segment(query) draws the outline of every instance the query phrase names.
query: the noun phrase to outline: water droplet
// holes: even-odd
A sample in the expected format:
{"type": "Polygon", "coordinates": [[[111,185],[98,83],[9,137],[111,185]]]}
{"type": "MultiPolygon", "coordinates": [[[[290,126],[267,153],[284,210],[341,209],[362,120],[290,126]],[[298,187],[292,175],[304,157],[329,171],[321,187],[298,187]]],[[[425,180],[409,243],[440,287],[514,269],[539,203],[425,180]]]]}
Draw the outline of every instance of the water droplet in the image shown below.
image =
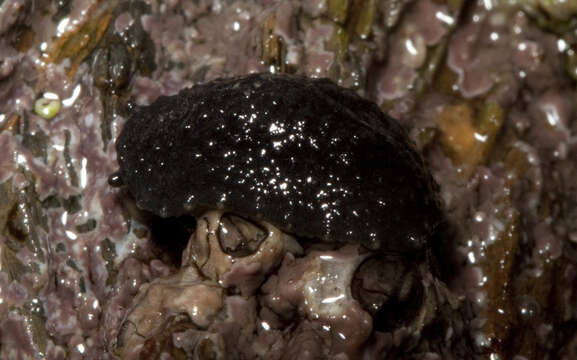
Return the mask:
{"type": "Polygon", "coordinates": [[[120,172],[116,171],[118,172],[115,172],[108,177],[108,184],[113,187],[119,187],[123,185],[124,185],[124,183],[120,175],[120,172]]]}
{"type": "Polygon", "coordinates": [[[526,324],[534,323],[537,319],[539,315],[540,311],[540,307],[537,301],[531,296],[527,295],[522,295],[517,300],[517,309],[520,321],[526,324]]]}

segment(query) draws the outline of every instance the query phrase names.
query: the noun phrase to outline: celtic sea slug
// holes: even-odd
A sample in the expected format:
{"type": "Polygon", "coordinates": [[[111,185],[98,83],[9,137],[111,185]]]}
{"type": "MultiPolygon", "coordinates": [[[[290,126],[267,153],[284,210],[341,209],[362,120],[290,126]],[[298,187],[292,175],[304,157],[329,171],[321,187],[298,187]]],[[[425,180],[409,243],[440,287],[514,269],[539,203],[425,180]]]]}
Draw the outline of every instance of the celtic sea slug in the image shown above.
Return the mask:
{"type": "Polygon", "coordinates": [[[173,96],[162,96],[149,106],[137,108],[127,122],[116,143],[120,168],[117,179],[129,188],[139,207],[165,217],[199,213],[207,209],[218,208],[249,218],[263,219],[292,234],[328,242],[359,243],[371,250],[398,253],[420,252],[426,248],[428,237],[443,219],[436,183],[403,128],[393,119],[381,112],[377,105],[326,79],[312,79],[301,76],[263,73],[234,78],[220,79],[186,89],[173,96]]]}

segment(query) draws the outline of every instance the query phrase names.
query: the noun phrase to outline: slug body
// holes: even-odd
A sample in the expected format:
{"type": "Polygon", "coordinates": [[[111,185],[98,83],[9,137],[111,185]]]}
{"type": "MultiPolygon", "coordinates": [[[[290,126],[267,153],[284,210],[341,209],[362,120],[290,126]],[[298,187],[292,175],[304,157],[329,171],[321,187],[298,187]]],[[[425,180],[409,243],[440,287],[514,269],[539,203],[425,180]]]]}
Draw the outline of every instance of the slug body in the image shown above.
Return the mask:
{"type": "Polygon", "coordinates": [[[381,112],[377,105],[327,80],[288,75],[255,74],[244,77],[217,80],[182,90],[178,95],[160,98],[149,106],[137,109],[127,122],[117,141],[120,178],[135,198],[139,207],[165,217],[197,213],[208,208],[219,208],[250,218],[263,219],[290,233],[331,242],[360,243],[370,249],[389,252],[408,253],[425,249],[428,238],[443,218],[438,197],[437,185],[405,132],[398,123],[381,112]]]}

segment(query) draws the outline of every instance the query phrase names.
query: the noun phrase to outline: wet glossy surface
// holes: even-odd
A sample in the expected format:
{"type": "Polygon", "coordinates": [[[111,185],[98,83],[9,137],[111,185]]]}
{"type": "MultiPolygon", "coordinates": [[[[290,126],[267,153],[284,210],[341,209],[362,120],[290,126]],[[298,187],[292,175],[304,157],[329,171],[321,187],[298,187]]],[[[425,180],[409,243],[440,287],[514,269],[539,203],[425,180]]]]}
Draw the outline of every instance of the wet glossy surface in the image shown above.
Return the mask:
{"type": "MultiPolygon", "coordinates": [[[[517,3],[485,0],[457,2],[431,0],[362,2],[367,7],[348,6],[338,18],[327,4],[349,4],[343,0],[284,1],[266,0],[153,2],[145,12],[141,0],[40,2],[13,0],[0,4],[0,229],[0,359],[115,359],[110,349],[129,311],[137,304],[139,289],[154,288],[179,271],[172,254],[179,257],[182,249],[169,240],[158,250],[155,239],[173,239],[174,231],[160,233],[156,222],[176,222],[156,217],[148,231],[139,217],[127,217],[126,203],[105,179],[119,167],[113,141],[126,122],[122,92],[140,105],[149,105],[162,95],[173,95],[184,88],[220,77],[266,71],[289,72],[329,78],[374,100],[411,133],[439,185],[450,223],[456,226],[455,242],[435,247],[444,260],[456,252],[456,268],[446,277],[449,290],[427,277],[426,264],[418,264],[423,270],[423,300],[437,295],[439,301],[423,302],[423,311],[409,311],[409,327],[388,332],[374,329],[365,344],[346,343],[347,349],[360,349],[362,359],[577,359],[577,124],[575,94],[577,59],[573,2],[558,0],[517,3]],[[48,94],[57,94],[61,107],[51,119],[38,115],[34,104],[48,94]],[[158,68],[151,73],[141,71],[137,56],[148,53],[158,68]],[[125,83],[126,53],[116,45],[126,46],[131,59],[130,81],[125,83]],[[361,34],[354,22],[361,17],[369,32],[361,34]]],[[[249,299],[225,294],[226,308],[210,326],[232,342],[228,352],[245,358],[298,359],[314,354],[321,358],[340,358],[332,344],[360,328],[349,322],[330,323],[308,319],[319,311],[296,313],[305,284],[329,287],[333,282],[313,282],[327,270],[344,274],[320,256],[338,258],[333,245],[314,244],[326,250],[299,254],[271,272],[265,284],[245,281],[255,266],[236,263],[226,278],[226,285],[240,284],[257,292],[249,299]],[[300,273],[312,280],[299,285],[300,273]],[[264,312],[265,296],[273,309],[264,312]]],[[[175,359],[204,340],[193,323],[173,322],[155,339],[175,359]]],[[[379,280],[368,260],[361,267],[364,291],[383,290],[387,280],[367,282],[366,275],[379,280]]],[[[187,300],[191,310],[210,313],[218,303],[199,303],[200,288],[193,282],[194,293],[187,300]]],[[[188,278],[173,291],[160,292],[161,298],[173,303],[188,294],[188,278]]],[[[382,296],[368,298],[370,307],[381,303],[382,296]]],[[[329,299],[341,296],[327,292],[329,299]]]]}
{"type": "Polygon", "coordinates": [[[388,251],[408,252],[423,249],[427,237],[441,221],[442,217],[437,198],[437,187],[411,142],[399,124],[382,113],[376,105],[326,80],[313,80],[298,76],[262,74],[216,81],[181,91],[177,96],[160,98],[150,106],[138,109],[128,121],[117,142],[121,177],[140,207],[166,217],[196,212],[205,208],[222,208],[248,217],[263,218],[285,230],[299,235],[327,240],[362,244],[370,248],[388,251]]]}

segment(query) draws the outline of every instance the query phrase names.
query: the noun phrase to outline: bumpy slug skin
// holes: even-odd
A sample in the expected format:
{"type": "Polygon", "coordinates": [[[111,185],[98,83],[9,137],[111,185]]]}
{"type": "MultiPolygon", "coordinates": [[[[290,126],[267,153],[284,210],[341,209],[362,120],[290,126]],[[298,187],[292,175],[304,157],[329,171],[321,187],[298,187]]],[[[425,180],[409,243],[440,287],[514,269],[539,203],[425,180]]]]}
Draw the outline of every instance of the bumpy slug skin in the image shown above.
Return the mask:
{"type": "Polygon", "coordinates": [[[160,98],[150,106],[139,108],[130,117],[117,141],[121,178],[135,198],[139,207],[163,216],[194,214],[204,208],[219,208],[252,218],[262,218],[284,230],[298,235],[330,241],[361,243],[370,249],[406,253],[424,249],[427,237],[441,221],[442,217],[435,183],[405,132],[398,123],[381,112],[377,105],[325,79],[313,79],[289,75],[256,74],[243,77],[217,80],[180,91],[178,95],[160,98]]]}

